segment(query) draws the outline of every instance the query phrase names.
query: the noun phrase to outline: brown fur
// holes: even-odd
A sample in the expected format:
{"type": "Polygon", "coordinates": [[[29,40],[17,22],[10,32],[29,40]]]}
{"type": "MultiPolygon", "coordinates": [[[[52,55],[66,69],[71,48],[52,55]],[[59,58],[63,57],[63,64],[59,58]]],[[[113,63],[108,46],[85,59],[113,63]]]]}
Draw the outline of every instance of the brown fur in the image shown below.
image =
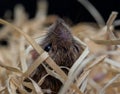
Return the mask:
{"type": "MultiPolygon", "coordinates": [[[[68,26],[65,24],[63,20],[59,19],[58,19],[55,24],[54,24],[50,27],[48,31],[49,31],[42,43],[40,43],[40,44],[44,50],[48,51],[48,52],[50,56],[57,64],[57,65],[61,66],[65,66],[66,67],[71,68],[71,67],[73,64],[78,58],[81,54],[83,50],[83,48],[81,46],[73,37],[68,26]],[[47,46],[48,48],[48,49],[46,48],[47,46]]],[[[51,89],[51,91],[54,91],[50,94],[57,94],[57,93],[62,85],[62,83],[57,79],[51,76],[49,76],[45,78],[45,80],[41,86],[42,89],[51,89]]],[[[34,72],[35,74],[30,77],[35,80],[37,82],[38,82],[40,78],[41,80],[41,76],[42,77],[46,74],[47,74],[43,66],[41,64],[35,72],[34,72]]],[[[32,53],[34,61],[38,56],[39,56],[37,52],[35,50],[31,52],[34,52],[34,54],[32,53]]],[[[64,69],[63,70],[67,75],[68,71],[69,70],[64,69]]],[[[48,94],[50,93],[46,93],[44,94],[48,94]]]]}

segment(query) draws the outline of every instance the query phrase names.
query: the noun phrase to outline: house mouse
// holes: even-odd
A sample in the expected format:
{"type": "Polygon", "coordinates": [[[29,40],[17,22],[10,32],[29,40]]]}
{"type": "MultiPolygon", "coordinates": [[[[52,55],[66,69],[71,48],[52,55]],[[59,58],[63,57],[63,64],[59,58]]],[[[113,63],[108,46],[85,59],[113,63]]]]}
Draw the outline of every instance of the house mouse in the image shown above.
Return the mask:
{"type": "MultiPolygon", "coordinates": [[[[59,18],[53,25],[49,27],[48,31],[44,39],[39,44],[47,53],[48,51],[49,56],[55,61],[58,66],[63,66],[68,68],[72,68],[71,67],[74,63],[79,57],[81,54],[83,50],[83,49],[80,43],[76,40],[75,39],[72,34],[70,29],[63,20],[59,18]]],[[[51,91],[51,93],[44,92],[46,93],[43,94],[57,94],[59,91],[62,85],[61,81],[60,81],[56,78],[54,78],[54,77],[50,75],[46,77],[44,81],[40,86],[42,89],[50,89],[51,91]]],[[[41,64],[30,77],[35,81],[38,82],[41,78],[47,74],[47,73],[43,65],[41,64]]],[[[29,52],[32,56],[33,61],[34,60],[38,58],[39,54],[34,50],[33,50],[29,52]]],[[[62,68],[62,69],[66,74],[67,75],[69,71],[65,68],[62,68]]],[[[44,62],[42,62],[45,64],[48,64],[44,62]]]]}

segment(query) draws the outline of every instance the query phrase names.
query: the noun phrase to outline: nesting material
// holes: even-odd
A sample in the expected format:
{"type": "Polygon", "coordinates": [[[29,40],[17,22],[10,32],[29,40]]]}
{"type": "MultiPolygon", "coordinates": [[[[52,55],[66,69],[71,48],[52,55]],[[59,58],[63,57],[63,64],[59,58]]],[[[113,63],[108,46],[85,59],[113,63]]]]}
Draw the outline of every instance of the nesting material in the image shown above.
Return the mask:
{"type": "MultiPolygon", "coordinates": [[[[56,63],[50,56],[47,52],[46,53],[39,44],[43,39],[47,33],[47,29],[50,25],[54,23],[58,17],[56,15],[46,16],[47,6],[47,2],[43,1],[38,3],[38,11],[34,19],[28,19],[28,17],[22,6],[15,7],[15,18],[13,21],[7,18],[10,22],[0,19],[0,23],[4,25],[0,30],[0,40],[6,40],[9,44],[6,46],[0,46],[0,94],[120,94],[120,88],[119,86],[120,82],[120,69],[119,71],[120,65],[120,60],[119,58],[120,54],[119,39],[120,33],[114,29],[115,26],[114,21],[117,16],[117,12],[112,12],[106,24],[99,25],[102,22],[95,23],[92,24],[88,23],[81,23],[77,25],[71,26],[70,27],[72,31],[72,35],[74,35],[74,39],[78,41],[83,49],[82,53],[79,57],[70,68],[64,66],[60,66],[56,64],[56,63]],[[48,75],[51,75],[61,81],[62,85],[60,89],[57,93],[53,91],[49,88],[44,88],[44,89],[40,86],[45,80],[48,75]],[[45,67],[47,74],[45,75],[36,82],[31,76],[35,71],[41,63],[45,67]],[[38,58],[33,61],[30,52],[34,48],[39,55],[38,58]],[[68,74],[64,73],[63,68],[69,70],[68,74]],[[39,5],[42,3],[41,8],[39,5]],[[47,66],[43,63],[46,62],[47,66]]],[[[85,4],[87,3],[81,2],[85,4]]],[[[118,27],[118,22],[117,25],[118,27]]]]}

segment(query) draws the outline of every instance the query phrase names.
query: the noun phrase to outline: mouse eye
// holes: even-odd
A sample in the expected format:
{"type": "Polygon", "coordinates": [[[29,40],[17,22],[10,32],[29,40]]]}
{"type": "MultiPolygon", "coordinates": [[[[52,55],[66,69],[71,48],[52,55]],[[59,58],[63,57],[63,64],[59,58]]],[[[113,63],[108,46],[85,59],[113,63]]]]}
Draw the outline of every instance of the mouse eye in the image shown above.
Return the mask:
{"type": "Polygon", "coordinates": [[[45,46],[44,50],[48,52],[50,51],[52,44],[49,44],[45,46]]]}

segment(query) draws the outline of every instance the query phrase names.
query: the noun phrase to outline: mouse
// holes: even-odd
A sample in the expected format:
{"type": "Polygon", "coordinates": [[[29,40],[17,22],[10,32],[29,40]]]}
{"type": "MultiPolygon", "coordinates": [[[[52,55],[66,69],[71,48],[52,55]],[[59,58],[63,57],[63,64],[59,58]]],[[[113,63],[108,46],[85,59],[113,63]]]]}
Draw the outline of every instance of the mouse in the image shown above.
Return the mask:
{"type": "MultiPolygon", "coordinates": [[[[70,69],[72,66],[82,53],[83,52],[83,48],[80,43],[76,40],[72,34],[72,33],[69,26],[60,18],[56,20],[56,22],[51,25],[48,29],[48,31],[44,38],[39,44],[49,55],[55,62],[58,66],[62,66],[66,67],[70,69]]],[[[48,75],[44,80],[44,81],[40,86],[43,90],[46,89],[44,90],[50,89],[51,91],[51,93],[44,92],[44,94],[58,94],[59,91],[62,86],[62,85],[61,81],[54,77],[50,75],[48,75]]],[[[31,78],[36,82],[38,82],[41,78],[47,74],[47,73],[43,65],[42,64],[35,70],[34,74],[30,75],[31,78]]],[[[30,53],[32,57],[33,61],[37,59],[39,56],[39,55],[34,49],[30,51],[30,53]]],[[[69,70],[65,68],[61,68],[66,74],[67,75],[69,71],[69,70]]],[[[46,64],[47,63],[43,62],[44,63],[46,64]]]]}

